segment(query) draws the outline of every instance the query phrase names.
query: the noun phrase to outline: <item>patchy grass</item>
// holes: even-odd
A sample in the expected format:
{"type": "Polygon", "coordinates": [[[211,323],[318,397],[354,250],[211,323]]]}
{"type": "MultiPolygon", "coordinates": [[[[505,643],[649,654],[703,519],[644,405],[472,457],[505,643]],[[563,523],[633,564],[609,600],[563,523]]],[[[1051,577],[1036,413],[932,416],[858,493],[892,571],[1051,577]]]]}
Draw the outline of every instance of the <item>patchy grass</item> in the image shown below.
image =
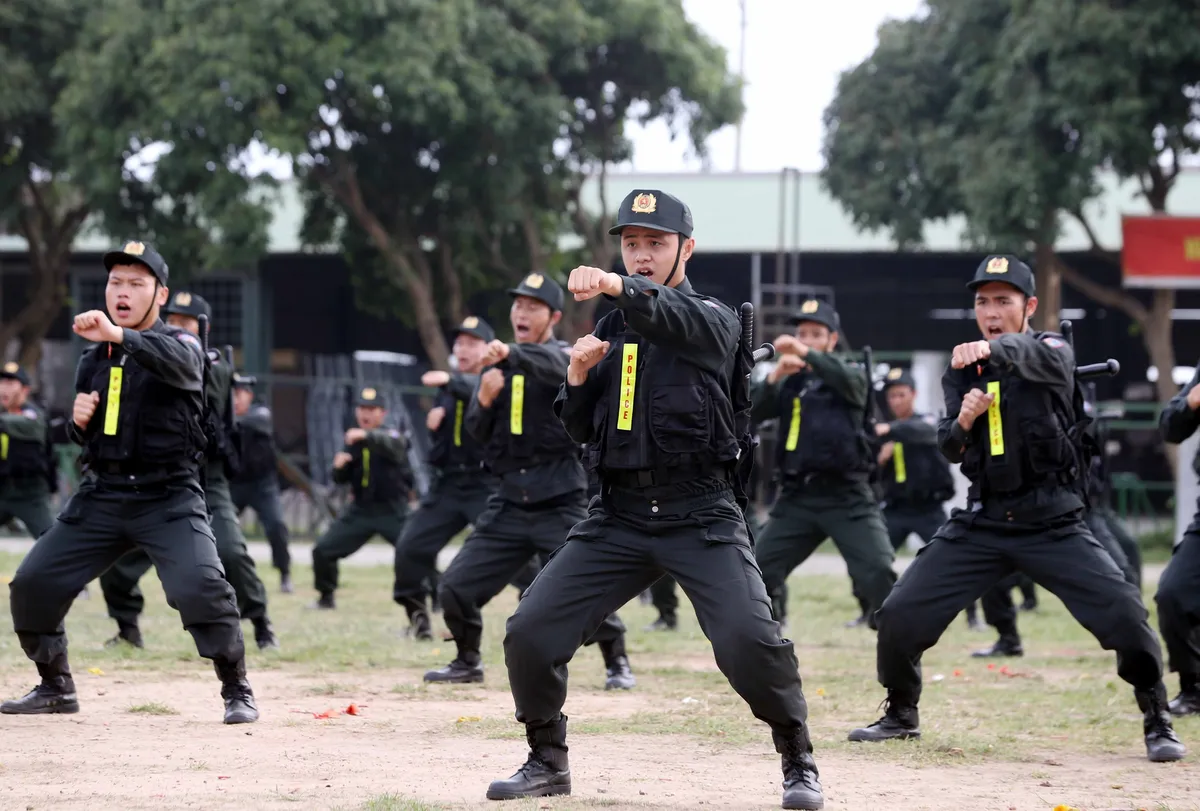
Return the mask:
{"type": "Polygon", "coordinates": [[[136,705],[129,707],[127,711],[131,713],[153,715],[179,715],[178,711],[168,705],[158,702],[150,702],[142,704],[136,705]]]}

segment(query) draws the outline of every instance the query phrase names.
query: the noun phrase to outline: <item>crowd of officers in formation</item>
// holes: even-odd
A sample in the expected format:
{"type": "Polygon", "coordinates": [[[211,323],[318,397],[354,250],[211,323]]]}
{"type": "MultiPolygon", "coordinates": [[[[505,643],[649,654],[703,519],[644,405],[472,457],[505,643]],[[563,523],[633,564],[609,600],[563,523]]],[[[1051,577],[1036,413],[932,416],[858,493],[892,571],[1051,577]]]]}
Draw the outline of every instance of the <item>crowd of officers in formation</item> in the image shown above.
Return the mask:
{"type": "MultiPolygon", "coordinates": [[[[502,342],[482,318],[469,316],[454,330],[454,371],[429,371],[421,381],[438,392],[424,423],[432,438],[433,483],[412,513],[409,438],[389,425],[387,404],[376,387],[357,391],[355,421],[333,461],[333,480],[351,487],[354,499],[313,546],[314,610],[335,610],[339,563],[377,535],[395,545],[394,601],[405,609],[415,639],[432,640],[431,612],[439,610],[458,650],[449,663],[424,675],[432,683],[482,682],[482,608],[509,584],[522,594],[503,641],[508,680],[530,749],[524,766],[488,787],[489,799],[570,794],[564,705],[568,663],[581,645],[597,645],[609,690],[636,686],[617,609],[647,593],[661,613],[649,630],[676,629],[677,585],[692,603],[723,674],[771,731],[783,765],[783,808],[823,808],[796,656],[787,634],[787,576],[830,537],[845,560],[861,614],[849,622],[877,631],[879,679],[887,692],[884,717],[849,734],[853,742],[919,737],[920,660],[960,612],[976,627],[975,600],[999,638],[977,656],[1021,656],[1012,589],[1021,587],[1027,609],[1036,604],[1033,581],[1055,593],[1116,660],[1144,715],[1144,742],[1151,762],[1185,756],[1170,716],[1200,713],[1200,520],[1190,526],[1157,591],[1160,627],[1181,692],[1168,702],[1161,650],[1141,597],[1138,547],[1107,508],[1099,424],[1067,338],[1028,328],[1037,305],[1032,271],[1015,256],[988,256],[968,283],[982,339],[955,347],[943,380],[946,410],[942,418],[914,413],[916,386],[908,370],[892,369],[881,383],[891,418],[877,418],[869,372],[838,349],[840,318],[829,304],[811,299],[795,314],[795,331],[755,354],[747,315],[692,289],[685,269],[695,247],[690,209],[662,190],[636,190],[626,197],[610,234],[620,239],[626,275],[583,266],[571,272],[566,288],[578,302],[603,295],[614,307],[573,347],[555,337],[565,290],[537,272],[510,290],[513,342],[502,342]],[[763,526],[750,519],[747,492],[760,423],[778,420],[775,467],[779,493],[763,526]],[[926,544],[900,580],[893,569],[895,551],[914,533],[926,544]],[[970,484],[967,506],[947,516],[944,505],[955,493],[950,463],[958,463],[970,484]],[[437,572],[438,552],[466,526],[472,532],[445,572],[437,572]],[[754,362],[775,355],[767,375],[752,375],[754,362]]],[[[140,577],[153,565],[201,656],[214,661],[229,724],[256,721],[259,712],[247,677],[241,620],[250,620],[260,649],[280,645],[267,614],[266,590],[246,549],[237,515],[250,506],[265,528],[284,592],[293,592],[286,528],[281,517],[270,411],[254,401],[253,383],[207,347],[208,304],[195,294],[168,291],[168,265],[151,246],[134,241],[106,255],[106,309],[75,316],[73,331],[90,344],[79,363],[68,436],[83,447],[81,484],[54,521],[48,509],[54,474],[45,418],[31,401],[26,371],[8,363],[0,375],[0,524],[15,515],[38,539],[11,582],[13,628],[42,679],[29,695],[0,705],[5,715],[78,712],[63,621],[74,599],[96,576],[117,629],[110,643],[142,646],[140,577]]],[[[1200,367],[1195,378],[1162,412],[1163,439],[1180,443],[1200,426],[1200,367]]]]}

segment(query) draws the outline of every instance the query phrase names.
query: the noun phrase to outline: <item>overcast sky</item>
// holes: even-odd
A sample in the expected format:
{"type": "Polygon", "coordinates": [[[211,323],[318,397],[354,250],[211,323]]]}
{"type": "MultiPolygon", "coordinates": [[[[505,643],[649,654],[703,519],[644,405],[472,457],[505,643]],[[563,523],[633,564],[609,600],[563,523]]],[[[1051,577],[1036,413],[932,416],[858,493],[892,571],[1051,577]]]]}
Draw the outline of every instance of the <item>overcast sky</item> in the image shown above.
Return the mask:
{"type": "MultiPolygon", "coordinates": [[[[743,125],[741,170],[746,171],[774,171],[786,166],[812,171],[819,169],[823,111],[831,99],[839,73],[863,60],[874,49],[877,28],[885,19],[911,17],[923,4],[922,0],[852,0],[843,4],[814,0],[746,0],[746,117],[743,125]]],[[[634,136],[636,148],[632,169],[645,172],[695,171],[701,168],[699,160],[689,156],[685,137],[672,143],[665,124],[636,129],[634,136]]],[[[728,50],[730,69],[737,71],[741,21],[740,0],[683,0],[688,16],[728,50]]],[[[735,167],[735,132],[731,127],[711,137],[709,147],[713,171],[732,171],[735,167]]]]}

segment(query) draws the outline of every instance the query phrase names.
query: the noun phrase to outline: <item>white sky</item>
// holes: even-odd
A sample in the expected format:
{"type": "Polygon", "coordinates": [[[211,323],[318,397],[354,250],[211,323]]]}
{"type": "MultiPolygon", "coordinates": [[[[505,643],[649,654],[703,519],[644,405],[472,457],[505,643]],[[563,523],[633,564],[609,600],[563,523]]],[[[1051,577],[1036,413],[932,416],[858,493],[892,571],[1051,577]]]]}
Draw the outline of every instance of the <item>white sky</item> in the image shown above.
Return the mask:
{"type": "MultiPolygon", "coordinates": [[[[687,15],[728,51],[730,70],[737,71],[740,48],[741,2],[746,6],[745,98],[747,111],[742,130],[741,171],[775,171],[786,166],[812,172],[821,168],[822,113],[832,97],[840,72],[861,62],[875,47],[877,26],[887,19],[913,16],[923,4],[922,0],[849,0],[839,4],[826,0],[683,0],[687,15]]],[[[701,170],[700,160],[688,156],[686,136],[672,142],[665,124],[659,123],[631,132],[636,147],[632,169],[643,172],[676,172],[701,170]]],[[[709,143],[712,171],[732,171],[735,167],[735,130],[731,127],[714,134],[709,143]]]]}

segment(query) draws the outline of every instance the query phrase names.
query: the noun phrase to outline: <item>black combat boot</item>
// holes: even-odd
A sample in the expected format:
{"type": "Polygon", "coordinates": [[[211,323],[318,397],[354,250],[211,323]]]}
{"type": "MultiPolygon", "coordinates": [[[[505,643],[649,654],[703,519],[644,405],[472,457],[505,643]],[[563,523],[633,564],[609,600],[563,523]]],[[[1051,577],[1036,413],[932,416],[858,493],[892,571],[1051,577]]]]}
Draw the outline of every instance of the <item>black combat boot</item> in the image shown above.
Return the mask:
{"type": "Polygon", "coordinates": [[[251,686],[246,678],[246,671],[244,659],[234,664],[214,662],[214,668],[222,683],[221,694],[225,704],[224,724],[251,723],[257,721],[259,716],[251,686]]]}
{"type": "Polygon", "coordinates": [[[139,649],[144,648],[144,643],[142,635],[138,626],[134,624],[119,622],[118,633],[104,643],[105,647],[114,647],[123,644],[128,644],[139,649]]]}
{"type": "Polygon", "coordinates": [[[867,616],[864,614],[843,623],[845,628],[853,628],[868,624],[867,616]]]}
{"type": "Polygon", "coordinates": [[[332,593],[322,593],[316,601],[307,607],[315,610],[332,610],[336,608],[334,596],[332,593]]]}
{"type": "Polygon", "coordinates": [[[437,683],[455,683],[459,684],[480,683],[484,682],[484,669],[478,655],[474,654],[470,656],[470,661],[463,658],[466,654],[461,654],[446,666],[426,672],[423,681],[437,683]]]}
{"type": "Polygon", "coordinates": [[[636,684],[636,680],[632,672],[625,649],[623,636],[616,640],[599,643],[606,668],[605,690],[622,689],[632,689],[636,684]]]}
{"type": "Polygon", "coordinates": [[[286,594],[294,594],[294,587],[290,572],[281,572],[280,577],[280,592],[286,594]]]}
{"type": "Polygon", "coordinates": [[[409,633],[418,640],[425,641],[429,641],[433,640],[431,621],[428,613],[425,610],[409,608],[408,612],[410,624],[409,633]]]}
{"type": "Polygon", "coordinates": [[[1010,634],[1002,634],[990,648],[975,651],[970,655],[975,658],[1014,657],[1023,657],[1023,647],[1019,636],[1015,632],[1010,634]]]}
{"type": "Polygon", "coordinates": [[[1169,702],[1168,708],[1172,715],[1180,717],[1190,715],[1200,715],[1200,674],[1180,673],[1180,693],[1169,702]]]}
{"type": "Polygon", "coordinates": [[[803,809],[807,811],[818,811],[824,808],[824,801],[817,768],[812,753],[812,746],[805,729],[800,729],[787,732],[773,732],[773,738],[777,750],[781,755],[781,762],[783,774],[783,793],[781,807],[785,809],[803,809]]]}
{"type": "Polygon", "coordinates": [[[72,714],[80,711],[75,686],[70,672],[66,652],[60,654],[48,664],[37,663],[37,669],[42,678],[42,682],[24,697],[0,704],[0,714],[72,714]]]}
{"type": "Polygon", "coordinates": [[[568,761],[568,748],[566,744],[566,716],[561,714],[559,719],[548,726],[537,728],[527,725],[526,734],[530,752],[526,761],[510,778],[494,781],[489,785],[486,796],[491,800],[501,800],[566,795],[571,794],[571,779],[568,761]]]}
{"type": "Polygon", "coordinates": [[[677,630],[677,618],[673,616],[664,615],[659,616],[654,622],[643,629],[648,632],[671,631],[677,630]]]}
{"type": "Polygon", "coordinates": [[[280,649],[280,644],[278,638],[274,632],[268,618],[262,617],[252,621],[255,634],[255,640],[260,650],[276,650],[280,649]]]}
{"type": "Polygon", "coordinates": [[[853,742],[876,742],[895,739],[915,739],[921,736],[917,703],[914,698],[889,691],[888,697],[882,705],[885,715],[869,726],[852,730],[848,739],[853,742]]]}
{"type": "Polygon", "coordinates": [[[1144,735],[1148,760],[1152,762],[1171,762],[1180,760],[1186,755],[1186,749],[1173,730],[1170,714],[1168,710],[1166,686],[1160,682],[1153,691],[1134,691],[1137,702],[1144,715],[1144,735]]]}

